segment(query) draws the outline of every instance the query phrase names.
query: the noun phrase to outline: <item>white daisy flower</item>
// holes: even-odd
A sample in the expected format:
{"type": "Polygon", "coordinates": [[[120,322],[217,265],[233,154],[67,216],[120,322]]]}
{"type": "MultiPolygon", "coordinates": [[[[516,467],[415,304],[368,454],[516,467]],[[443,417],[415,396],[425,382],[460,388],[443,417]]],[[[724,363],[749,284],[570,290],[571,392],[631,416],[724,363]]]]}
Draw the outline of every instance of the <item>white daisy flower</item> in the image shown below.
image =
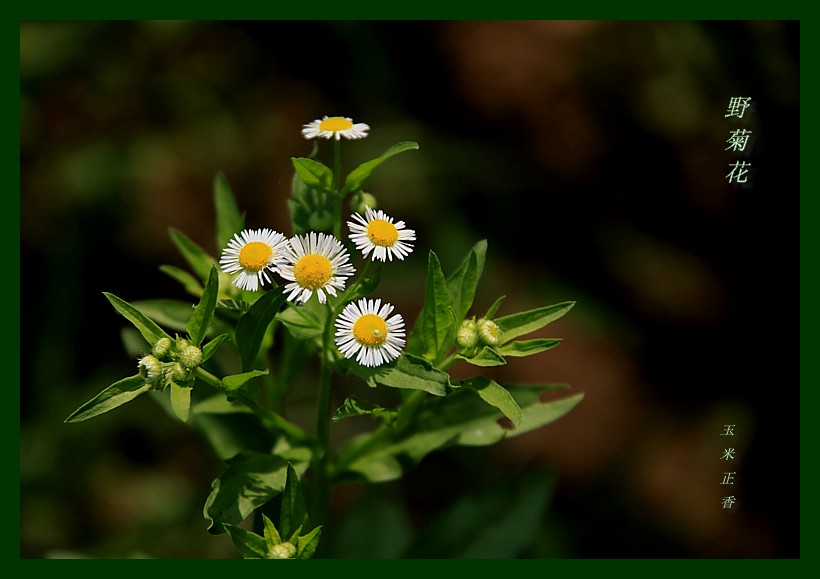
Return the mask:
{"type": "Polygon", "coordinates": [[[219,263],[223,272],[231,274],[239,272],[232,282],[239,288],[255,292],[262,284],[264,280],[271,284],[267,271],[275,272],[281,264],[285,263],[288,255],[288,244],[284,234],[265,228],[257,230],[245,230],[235,235],[229,242],[227,248],[223,250],[219,263]]]}
{"type": "Polygon", "coordinates": [[[344,290],[346,279],[356,271],[349,262],[349,254],[340,241],[331,235],[315,232],[311,232],[303,236],[296,236],[291,239],[288,261],[279,267],[279,274],[290,282],[285,287],[285,292],[290,292],[287,298],[292,301],[306,303],[315,290],[320,303],[324,304],[327,298],[326,293],[335,296],[338,290],[344,290]]]}
{"type": "Polygon", "coordinates": [[[338,316],[336,322],[335,343],[346,359],[356,355],[356,360],[359,364],[370,367],[375,367],[391,361],[399,357],[405,344],[404,320],[399,313],[387,318],[394,308],[386,302],[383,306],[380,299],[372,300],[362,299],[348,304],[338,316]]]}
{"type": "Polygon", "coordinates": [[[415,240],[415,230],[406,229],[404,221],[398,221],[394,223],[392,218],[387,215],[381,210],[374,210],[366,206],[365,217],[357,213],[352,214],[353,221],[346,222],[351,232],[349,237],[366,258],[372,250],[372,259],[381,261],[392,260],[394,256],[401,260],[412,252],[413,248],[409,242],[415,240]]]}
{"type": "Polygon", "coordinates": [[[328,139],[334,138],[338,140],[342,137],[349,140],[360,139],[367,137],[370,126],[364,123],[353,123],[352,119],[344,117],[330,117],[326,116],[322,119],[313,121],[304,125],[302,131],[303,136],[307,139],[321,138],[328,139]]]}

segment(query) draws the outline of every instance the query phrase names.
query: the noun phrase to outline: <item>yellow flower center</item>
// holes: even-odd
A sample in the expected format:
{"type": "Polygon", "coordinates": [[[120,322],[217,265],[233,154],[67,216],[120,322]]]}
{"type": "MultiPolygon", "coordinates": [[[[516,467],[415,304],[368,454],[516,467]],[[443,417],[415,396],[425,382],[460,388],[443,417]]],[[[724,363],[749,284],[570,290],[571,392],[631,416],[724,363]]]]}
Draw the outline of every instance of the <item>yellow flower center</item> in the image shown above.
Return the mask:
{"type": "Polygon", "coordinates": [[[318,254],[308,254],[298,260],[294,267],[294,277],[297,283],[302,287],[314,290],[321,288],[331,279],[333,271],[331,263],[325,256],[318,254]]]}
{"type": "Polygon", "coordinates": [[[379,246],[390,247],[398,240],[398,231],[394,225],[386,220],[377,219],[370,222],[367,227],[367,233],[369,238],[372,243],[379,246]]]}
{"type": "Polygon", "coordinates": [[[239,252],[239,263],[244,269],[254,272],[258,272],[266,267],[273,252],[271,248],[265,243],[257,241],[253,241],[246,244],[239,252]]]}
{"type": "Polygon", "coordinates": [[[330,117],[319,122],[319,129],[323,131],[340,131],[352,129],[353,123],[349,120],[342,117],[330,117]]]}
{"type": "Polygon", "coordinates": [[[385,321],[380,317],[374,314],[365,314],[356,321],[353,327],[353,333],[356,340],[360,343],[369,346],[377,346],[383,343],[387,337],[387,329],[385,321]]]}

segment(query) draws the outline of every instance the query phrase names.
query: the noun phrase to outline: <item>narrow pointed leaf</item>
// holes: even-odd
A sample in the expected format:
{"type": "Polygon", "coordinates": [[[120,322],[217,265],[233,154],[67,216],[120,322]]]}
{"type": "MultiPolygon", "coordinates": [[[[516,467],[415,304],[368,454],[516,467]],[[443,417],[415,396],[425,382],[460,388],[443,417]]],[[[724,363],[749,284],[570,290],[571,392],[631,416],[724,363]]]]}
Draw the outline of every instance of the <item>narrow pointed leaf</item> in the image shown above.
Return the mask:
{"type": "Polygon", "coordinates": [[[206,284],[199,302],[195,308],[187,324],[187,331],[191,340],[196,346],[200,346],[204,338],[213,316],[216,304],[219,285],[218,273],[216,267],[212,267],[206,284]]]}
{"type": "Polygon", "coordinates": [[[250,380],[254,378],[268,374],[268,370],[260,371],[262,370],[252,370],[250,371],[233,375],[226,376],[222,379],[222,383],[226,391],[231,392],[237,390],[250,380]]]}
{"type": "Polygon", "coordinates": [[[485,346],[472,357],[465,357],[461,355],[457,355],[456,358],[477,366],[484,367],[489,367],[498,366],[506,364],[506,360],[497,352],[491,348],[485,346]]]}
{"type": "Polygon", "coordinates": [[[486,319],[492,319],[495,314],[499,308],[502,302],[506,296],[503,295],[496,299],[496,300],[488,309],[486,313],[482,316],[486,319]]]}
{"type": "Polygon", "coordinates": [[[500,346],[517,337],[533,332],[562,317],[575,305],[574,300],[553,305],[539,308],[495,319],[494,322],[498,325],[502,332],[502,340],[500,346]]]}
{"type": "Polygon", "coordinates": [[[209,359],[216,351],[223,341],[224,341],[228,338],[228,334],[224,333],[217,336],[211,340],[206,344],[202,348],[202,360],[203,362],[209,359]]]}
{"type": "Polygon", "coordinates": [[[110,293],[103,292],[105,296],[116,310],[119,313],[134,325],[146,341],[152,346],[160,339],[164,337],[169,337],[156,323],[130,304],[110,293]]]}
{"type": "Polygon", "coordinates": [[[268,552],[268,547],[264,538],[240,527],[224,523],[223,527],[228,533],[233,543],[237,548],[244,559],[266,559],[268,552]]]}
{"type": "Polygon", "coordinates": [[[225,248],[232,237],[244,229],[244,215],[239,210],[236,203],[235,198],[224,174],[218,173],[214,180],[213,188],[214,202],[216,217],[216,241],[217,247],[220,251],[225,248]]]}
{"type": "Polygon", "coordinates": [[[307,511],[298,476],[290,463],[287,470],[287,475],[285,487],[283,493],[279,525],[280,536],[289,537],[300,528],[307,523],[308,519],[307,511]]]}
{"type": "Polygon", "coordinates": [[[173,242],[195,274],[204,282],[208,279],[211,268],[217,262],[200,246],[180,231],[174,228],[169,228],[169,234],[173,242]]]}
{"type": "Polygon", "coordinates": [[[296,559],[311,559],[317,549],[321,535],[322,527],[318,526],[305,535],[298,537],[296,545],[297,549],[296,559]]]}
{"type": "Polygon", "coordinates": [[[106,388],[90,400],[81,406],[65,419],[66,423],[80,422],[107,412],[130,401],[151,389],[151,385],[146,383],[142,376],[136,375],[119,381],[106,388]]]}
{"type": "Polygon", "coordinates": [[[279,286],[270,290],[257,300],[249,310],[241,316],[237,323],[235,335],[236,343],[239,349],[243,370],[249,370],[258,353],[267,330],[285,300],[285,296],[283,292],[283,287],[279,286]]]}
{"type": "Polygon", "coordinates": [[[357,416],[370,415],[383,418],[386,422],[392,420],[398,413],[394,410],[384,408],[369,402],[365,400],[361,400],[353,396],[346,398],[342,406],[337,409],[332,417],[333,422],[348,418],[357,416]]]}
{"type": "Polygon", "coordinates": [[[368,368],[356,365],[351,372],[366,380],[371,387],[375,387],[379,385],[403,389],[423,390],[436,396],[444,396],[450,384],[448,374],[433,367],[427,360],[405,353],[396,360],[388,364],[375,368],[368,368]]]}
{"type": "Polygon", "coordinates": [[[349,173],[346,178],[343,190],[343,194],[349,194],[364,189],[369,182],[375,169],[386,160],[402,152],[410,150],[415,150],[419,148],[418,143],[407,141],[398,143],[389,148],[387,151],[377,158],[362,164],[349,173]]]}
{"type": "Polygon", "coordinates": [[[546,338],[538,339],[510,342],[498,348],[498,353],[503,356],[522,357],[539,353],[550,349],[560,344],[563,339],[546,338]]]}
{"type": "Polygon", "coordinates": [[[456,270],[447,278],[447,287],[453,312],[457,324],[464,320],[472,305],[485,264],[487,244],[486,239],[476,243],[456,270]]]}
{"type": "Polygon", "coordinates": [[[430,251],[428,258],[428,265],[425,295],[425,301],[420,321],[424,347],[424,357],[434,363],[439,361],[444,355],[454,332],[455,320],[450,302],[449,294],[444,276],[438,258],[434,252],[430,251]]]}
{"type": "Polygon", "coordinates": [[[186,271],[174,266],[168,265],[163,265],[159,267],[160,271],[161,271],[177,281],[182,285],[186,292],[197,297],[201,295],[203,288],[199,281],[192,275],[186,271]]]}
{"type": "Polygon", "coordinates": [[[263,519],[263,531],[265,540],[268,545],[279,545],[282,541],[281,536],[274,523],[263,513],[262,515],[263,519]]]}

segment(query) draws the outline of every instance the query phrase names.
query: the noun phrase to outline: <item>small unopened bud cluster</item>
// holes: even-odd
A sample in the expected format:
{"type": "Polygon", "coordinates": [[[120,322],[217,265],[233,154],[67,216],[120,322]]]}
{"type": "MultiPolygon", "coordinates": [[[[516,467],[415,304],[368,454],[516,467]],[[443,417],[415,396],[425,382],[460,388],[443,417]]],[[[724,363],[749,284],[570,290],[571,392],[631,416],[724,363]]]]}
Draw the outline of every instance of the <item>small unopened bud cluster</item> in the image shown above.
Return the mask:
{"type": "Polygon", "coordinates": [[[297,552],[297,547],[290,542],[283,542],[283,543],[272,545],[269,550],[269,559],[290,559],[294,558],[297,552]]]}
{"type": "Polygon", "coordinates": [[[154,344],[150,354],[143,356],[138,363],[139,375],[149,384],[158,390],[162,390],[172,382],[182,385],[193,381],[193,372],[202,362],[202,350],[184,339],[178,337],[174,341],[164,336],[154,344]]]}
{"type": "Polygon", "coordinates": [[[377,207],[377,200],[372,194],[361,191],[356,194],[351,198],[350,205],[351,211],[363,215],[365,214],[368,208],[375,210],[377,207]]]}
{"type": "Polygon", "coordinates": [[[491,320],[482,318],[477,321],[474,317],[463,321],[456,334],[456,343],[459,349],[460,353],[466,357],[471,357],[475,355],[482,346],[496,346],[501,342],[502,332],[498,325],[491,320]]]}

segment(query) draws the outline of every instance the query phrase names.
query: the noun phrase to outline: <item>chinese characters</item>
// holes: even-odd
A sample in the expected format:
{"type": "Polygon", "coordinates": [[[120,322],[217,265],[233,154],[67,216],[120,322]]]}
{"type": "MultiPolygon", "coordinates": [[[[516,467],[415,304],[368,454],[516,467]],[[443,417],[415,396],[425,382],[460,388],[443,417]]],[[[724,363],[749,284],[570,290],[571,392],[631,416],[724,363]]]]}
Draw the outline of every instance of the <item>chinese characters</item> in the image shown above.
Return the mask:
{"type": "MultiPolygon", "coordinates": [[[[749,143],[752,131],[744,128],[731,130],[727,140],[728,146],[724,149],[736,153],[744,153],[749,143]]],[[[744,160],[730,163],[730,172],[725,176],[729,184],[747,184],[749,177],[749,173],[751,169],[751,163],[744,160]]],[[[734,117],[738,119],[743,119],[745,113],[751,102],[751,97],[731,97],[728,105],[727,112],[724,116],[725,118],[734,117]]]]}
{"type": "MultiPolygon", "coordinates": [[[[725,470],[720,485],[734,485],[737,472],[732,470],[725,470]]],[[[723,509],[731,509],[738,499],[733,495],[723,496],[721,503],[723,509]]],[[[723,453],[720,459],[727,461],[735,461],[735,447],[728,447],[723,449],[723,453]]],[[[735,436],[734,424],[725,424],[720,436],[735,436]]]]}

